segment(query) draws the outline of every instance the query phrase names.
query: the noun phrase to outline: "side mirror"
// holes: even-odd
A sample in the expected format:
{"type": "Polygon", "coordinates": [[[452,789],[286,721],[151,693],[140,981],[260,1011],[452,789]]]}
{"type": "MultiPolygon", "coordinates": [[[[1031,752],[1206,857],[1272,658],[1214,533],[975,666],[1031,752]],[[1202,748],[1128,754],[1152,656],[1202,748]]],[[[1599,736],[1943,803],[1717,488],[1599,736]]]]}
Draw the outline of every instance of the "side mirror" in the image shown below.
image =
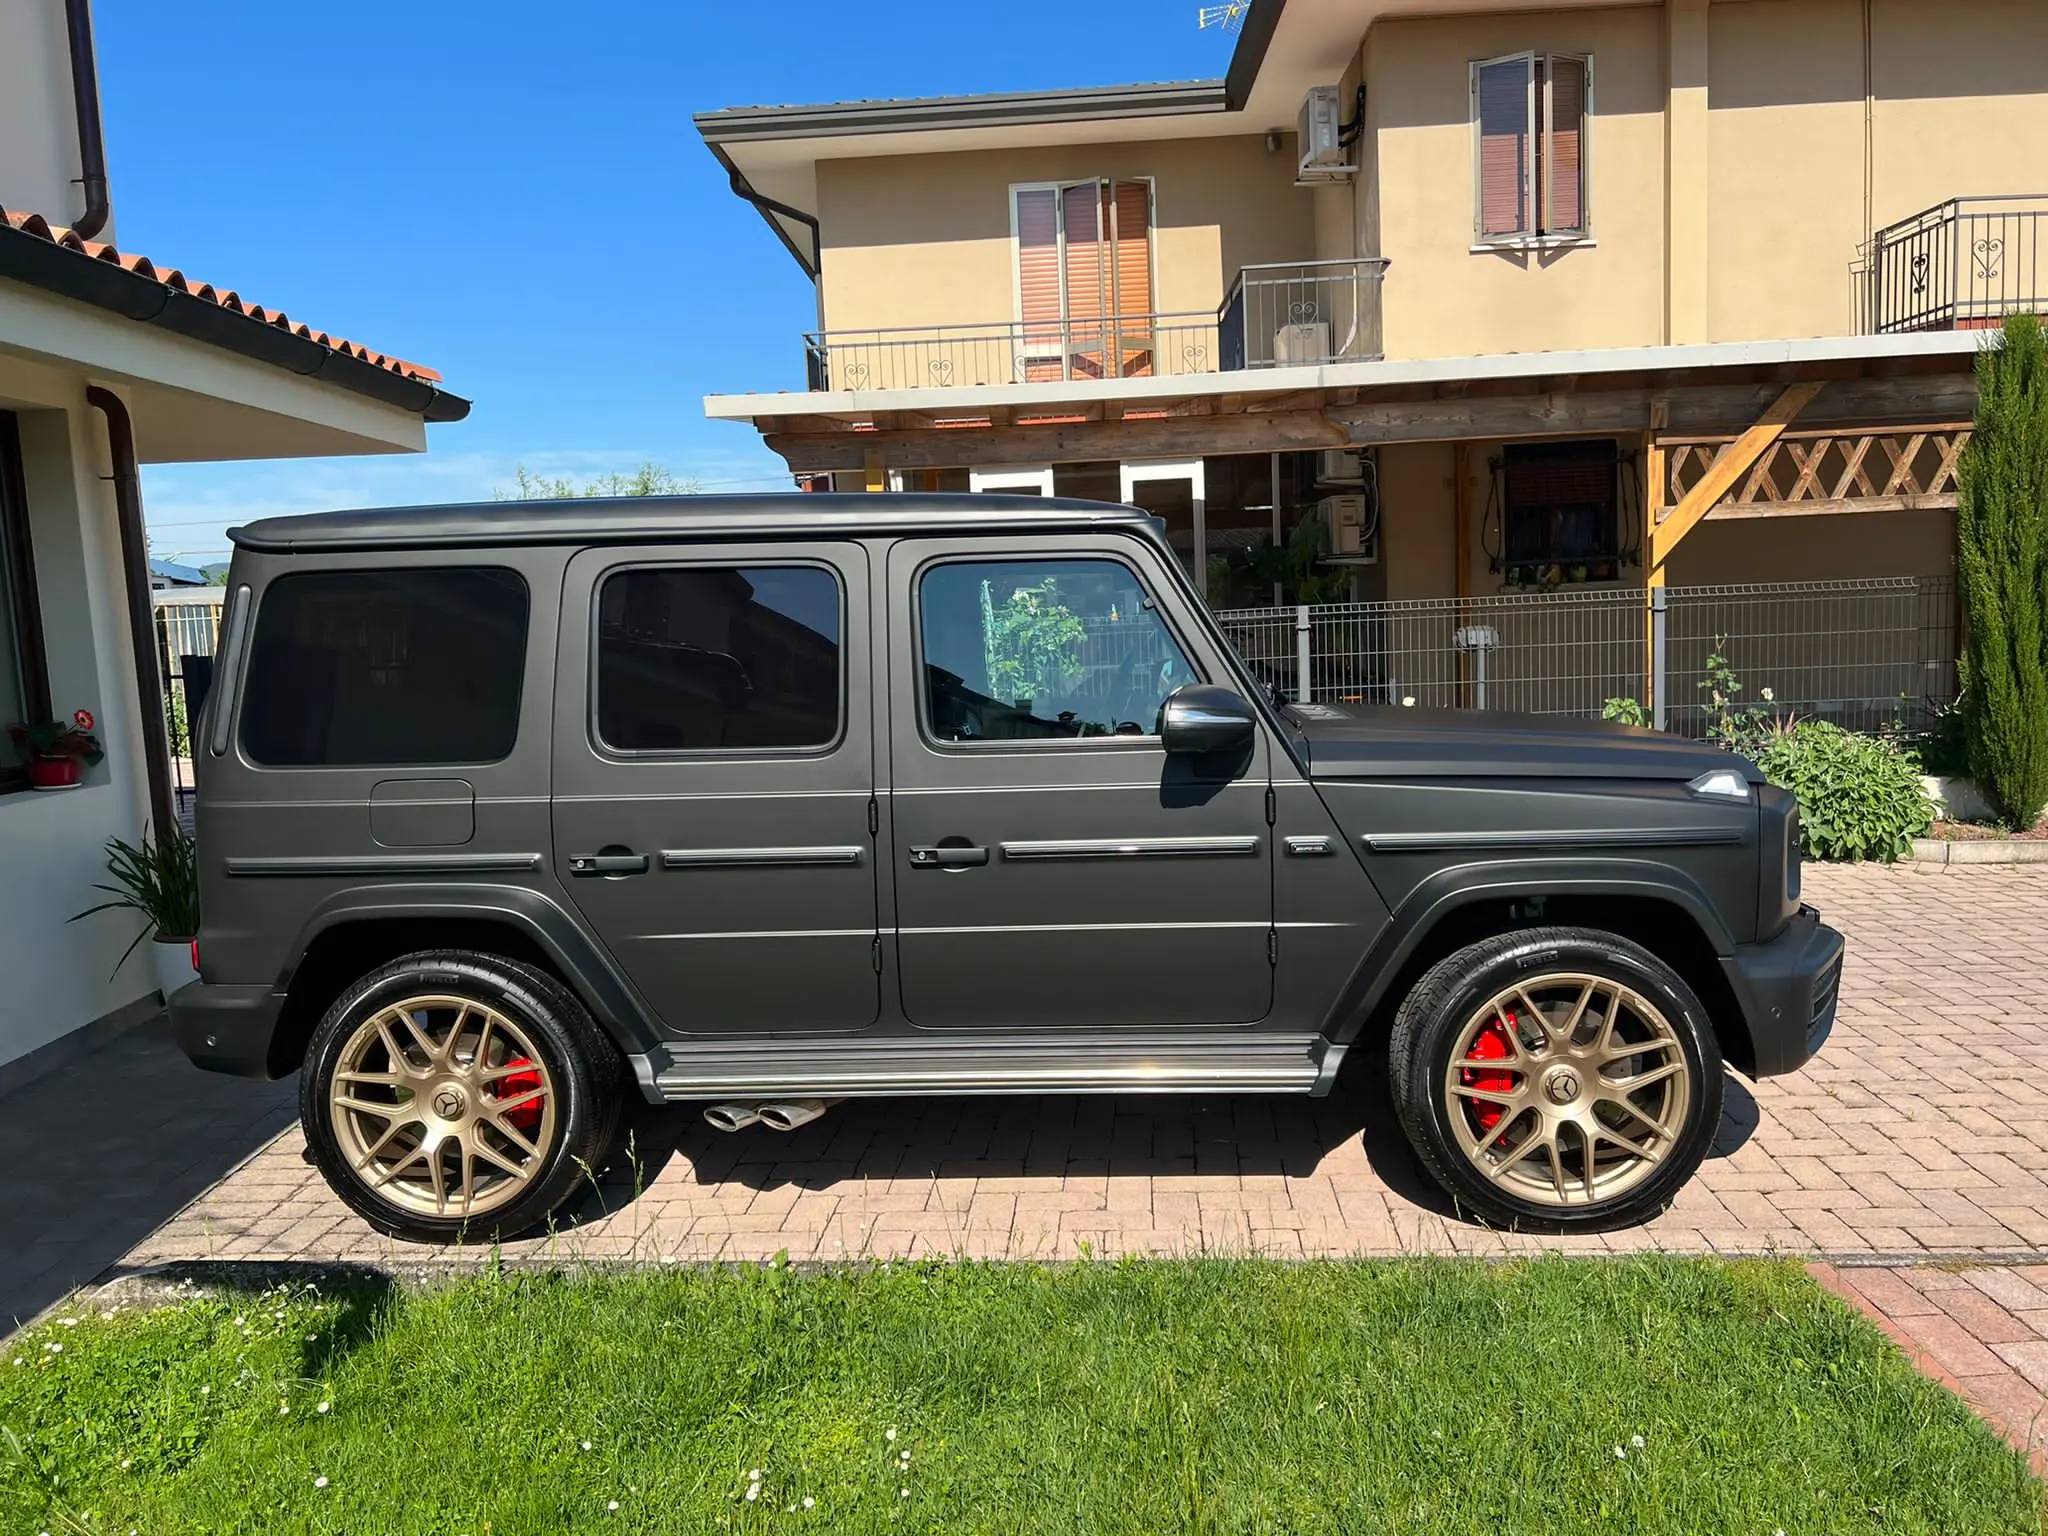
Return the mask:
{"type": "Polygon", "coordinates": [[[1202,755],[1241,751],[1252,742],[1257,726],[1257,715],[1249,703],[1232,690],[1213,684],[1188,684],[1168,695],[1161,708],[1159,733],[1164,750],[1170,754],[1202,755]]]}

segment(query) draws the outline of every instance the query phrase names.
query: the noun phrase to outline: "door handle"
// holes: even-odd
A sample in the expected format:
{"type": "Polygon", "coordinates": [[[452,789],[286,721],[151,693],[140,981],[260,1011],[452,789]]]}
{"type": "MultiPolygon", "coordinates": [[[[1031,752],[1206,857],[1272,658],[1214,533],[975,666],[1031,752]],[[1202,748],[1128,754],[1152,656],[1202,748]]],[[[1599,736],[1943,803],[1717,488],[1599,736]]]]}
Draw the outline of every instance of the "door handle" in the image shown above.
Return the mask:
{"type": "Polygon", "coordinates": [[[643,854],[600,854],[572,856],[569,861],[569,872],[576,876],[609,876],[647,873],[650,859],[643,854]]]}
{"type": "Polygon", "coordinates": [[[925,868],[956,869],[988,865],[990,852],[986,847],[945,845],[915,845],[908,850],[912,867],[925,868]]]}

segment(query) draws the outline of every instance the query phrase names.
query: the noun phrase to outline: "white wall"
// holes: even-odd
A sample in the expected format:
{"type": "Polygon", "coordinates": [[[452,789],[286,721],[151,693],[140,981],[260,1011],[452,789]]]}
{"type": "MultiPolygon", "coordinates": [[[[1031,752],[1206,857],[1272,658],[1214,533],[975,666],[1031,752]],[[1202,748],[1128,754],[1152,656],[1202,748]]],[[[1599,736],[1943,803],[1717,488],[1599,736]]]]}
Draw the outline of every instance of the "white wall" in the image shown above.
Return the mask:
{"type": "MultiPolygon", "coordinates": [[[[40,213],[53,224],[70,224],[84,209],[82,189],[76,184],[80,169],[63,0],[0,0],[0,206],[40,213]]],[[[112,241],[112,219],[96,238],[112,241]]]]}
{"type": "Polygon", "coordinates": [[[114,964],[137,930],[125,916],[106,913],[74,923],[66,920],[101,899],[91,886],[104,878],[104,844],[109,837],[137,838],[145,814],[146,788],[136,729],[136,689],[130,672],[118,535],[112,499],[104,484],[104,430],[98,414],[84,404],[82,381],[72,380],[57,399],[32,402],[0,393],[0,407],[18,412],[53,710],[61,715],[83,706],[94,713],[108,757],[75,792],[0,795],[0,1064],[147,996],[159,986],[157,947],[146,943],[116,973],[114,964]]]}

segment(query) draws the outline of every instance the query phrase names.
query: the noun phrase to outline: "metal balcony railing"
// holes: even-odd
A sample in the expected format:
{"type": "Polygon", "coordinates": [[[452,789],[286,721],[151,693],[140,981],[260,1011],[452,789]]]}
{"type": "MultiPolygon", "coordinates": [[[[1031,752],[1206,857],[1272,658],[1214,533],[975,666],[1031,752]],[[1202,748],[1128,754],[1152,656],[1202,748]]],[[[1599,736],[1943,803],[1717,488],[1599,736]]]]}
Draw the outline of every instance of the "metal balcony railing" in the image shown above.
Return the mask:
{"type": "Polygon", "coordinates": [[[2048,312],[2048,259],[2044,259],[2044,235],[2048,235],[2048,195],[1955,198],[1875,232],[1866,253],[1868,329],[1879,334],[1994,326],[2012,311],[2048,312]]]}
{"type": "Polygon", "coordinates": [[[1255,266],[1241,270],[1219,310],[1144,314],[1114,318],[823,331],[805,334],[806,382],[809,390],[882,390],[1187,375],[1380,356],[1380,282],[1386,260],[1368,259],[1255,266]]]}

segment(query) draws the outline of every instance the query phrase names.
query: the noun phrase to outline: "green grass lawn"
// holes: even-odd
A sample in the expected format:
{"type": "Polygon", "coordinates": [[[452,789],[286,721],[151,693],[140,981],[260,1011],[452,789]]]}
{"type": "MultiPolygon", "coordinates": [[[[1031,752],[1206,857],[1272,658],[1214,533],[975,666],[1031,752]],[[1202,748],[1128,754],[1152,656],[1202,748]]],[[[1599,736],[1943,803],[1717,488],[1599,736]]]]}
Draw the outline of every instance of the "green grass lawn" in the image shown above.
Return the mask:
{"type": "Polygon", "coordinates": [[[762,1532],[1554,1532],[2041,1532],[2044,1494],[2017,1456],[1793,1265],[1654,1260],[1280,1264],[1255,1260],[646,1271],[571,1277],[510,1272],[418,1291],[230,1293],[106,1317],[83,1304],[0,1348],[0,1532],[347,1533],[762,1532]]]}

